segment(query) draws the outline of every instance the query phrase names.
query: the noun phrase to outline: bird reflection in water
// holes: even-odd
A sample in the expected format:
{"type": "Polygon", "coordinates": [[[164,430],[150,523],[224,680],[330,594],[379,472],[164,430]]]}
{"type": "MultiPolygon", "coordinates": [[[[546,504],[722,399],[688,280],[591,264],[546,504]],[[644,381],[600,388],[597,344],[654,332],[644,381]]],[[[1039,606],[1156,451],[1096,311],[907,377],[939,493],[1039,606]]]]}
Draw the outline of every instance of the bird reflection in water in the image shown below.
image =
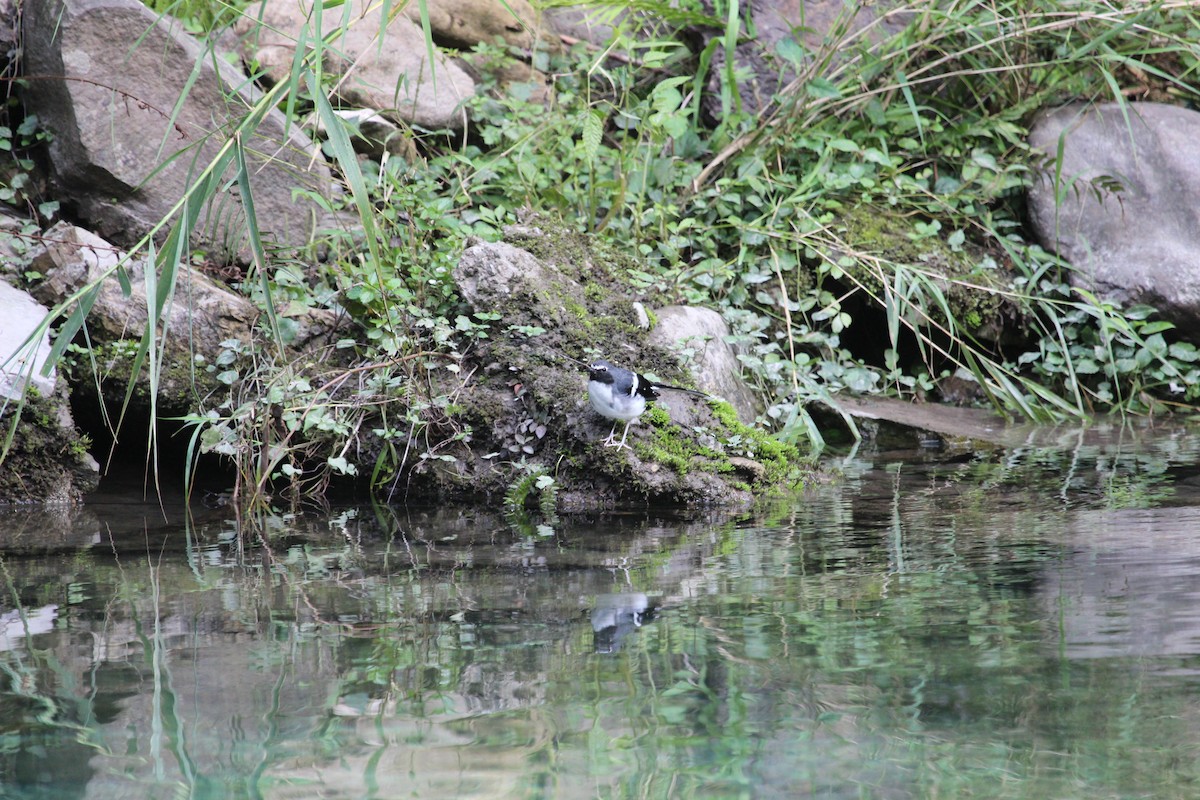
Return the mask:
{"type": "Polygon", "coordinates": [[[653,618],[655,610],[650,604],[649,598],[644,593],[616,593],[597,595],[590,619],[594,634],[594,648],[597,653],[614,653],[619,650],[623,639],[630,633],[653,618]]]}

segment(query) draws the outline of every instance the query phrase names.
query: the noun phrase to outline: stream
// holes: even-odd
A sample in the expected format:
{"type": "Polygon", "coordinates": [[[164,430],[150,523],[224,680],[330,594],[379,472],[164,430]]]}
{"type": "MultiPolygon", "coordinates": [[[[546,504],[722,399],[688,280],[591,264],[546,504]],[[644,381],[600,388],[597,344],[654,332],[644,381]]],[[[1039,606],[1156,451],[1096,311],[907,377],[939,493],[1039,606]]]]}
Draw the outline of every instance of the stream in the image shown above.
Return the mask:
{"type": "Polygon", "coordinates": [[[496,507],[356,507],[239,520],[226,509],[161,507],[135,494],[107,493],[78,510],[0,512],[0,798],[1034,798],[1193,798],[1200,795],[1200,435],[1184,427],[1063,431],[1035,443],[983,452],[880,450],[826,460],[831,477],[797,497],[776,499],[750,512],[632,508],[539,521],[508,518],[496,507]]]}

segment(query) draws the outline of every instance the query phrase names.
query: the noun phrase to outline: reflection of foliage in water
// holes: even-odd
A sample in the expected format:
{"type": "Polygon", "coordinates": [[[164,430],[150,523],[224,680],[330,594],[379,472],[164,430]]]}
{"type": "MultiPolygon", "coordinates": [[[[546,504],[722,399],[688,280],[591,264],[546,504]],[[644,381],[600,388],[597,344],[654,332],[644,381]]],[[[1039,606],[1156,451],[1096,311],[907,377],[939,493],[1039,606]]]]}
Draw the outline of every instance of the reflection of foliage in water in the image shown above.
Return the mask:
{"type": "MultiPolygon", "coordinates": [[[[1030,442],[1024,447],[980,449],[955,457],[931,456],[938,466],[931,471],[941,493],[959,498],[958,503],[974,496],[981,513],[990,513],[995,507],[997,494],[1008,497],[1013,504],[1040,504],[1052,499],[1066,507],[1147,508],[1170,501],[1176,494],[1176,484],[1195,470],[1194,465],[1200,461],[1200,438],[1183,424],[1167,426],[1144,421],[1137,424],[1123,423],[1084,429],[1030,428],[1030,442]]],[[[1189,502],[1185,496],[1176,502],[1189,502]]]]}
{"type": "MultiPolygon", "coordinates": [[[[845,464],[843,483],[744,518],[564,517],[552,539],[520,535],[500,517],[465,511],[397,517],[278,518],[256,546],[224,524],[195,528],[188,551],[164,550],[141,531],[127,541],[70,555],[6,559],[6,596],[60,607],[56,627],[1,656],[0,726],[8,752],[43,746],[47,764],[67,756],[93,767],[73,780],[120,787],[125,796],[157,796],[170,789],[244,797],[293,791],[437,797],[951,797],[1192,796],[1200,715],[1194,700],[1194,655],[1102,653],[1085,659],[1070,651],[1066,626],[1080,599],[1055,581],[1087,543],[1064,532],[1087,524],[1076,505],[1104,506],[1102,472],[1170,479],[1195,449],[1179,441],[1152,455],[1080,447],[1056,459],[1033,450],[960,463],[920,461],[877,468],[862,459],[845,464]],[[588,614],[594,597],[607,593],[644,592],[657,610],[612,652],[598,652],[588,614]],[[85,724],[50,742],[30,724],[32,705],[21,705],[14,675],[37,696],[78,711],[57,718],[85,724]],[[75,735],[90,743],[87,757],[75,756],[75,735]]],[[[0,752],[6,780],[16,760],[0,752]]]]}

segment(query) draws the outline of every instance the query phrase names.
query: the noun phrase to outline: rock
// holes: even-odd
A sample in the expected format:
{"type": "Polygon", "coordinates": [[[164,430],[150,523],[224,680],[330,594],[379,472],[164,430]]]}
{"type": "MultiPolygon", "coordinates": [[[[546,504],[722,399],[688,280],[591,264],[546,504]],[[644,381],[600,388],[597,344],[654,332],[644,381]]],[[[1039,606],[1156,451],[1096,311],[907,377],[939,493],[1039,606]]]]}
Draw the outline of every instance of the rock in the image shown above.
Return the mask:
{"type": "MultiPolygon", "coordinates": [[[[478,44],[494,44],[499,40],[509,46],[524,49],[531,49],[536,35],[542,28],[539,13],[525,0],[425,0],[432,35],[434,40],[462,50],[469,50],[478,44]]],[[[411,2],[404,6],[405,12],[417,25],[421,25],[421,3],[411,2]]]]}
{"type": "Polygon", "coordinates": [[[1003,447],[1018,447],[1029,444],[1030,426],[1011,425],[1002,417],[988,410],[906,402],[898,399],[879,397],[852,397],[839,394],[835,399],[837,411],[855,418],[860,424],[865,420],[888,423],[904,428],[910,447],[922,442],[936,440],[963,443],[979,443],[1003,447]]]}
{"type": "MultiPolygon", "coordinates": [[[[169,307],[158,324],[164,369],[159,377],[157,407],[162,414],[179,414],[192,412],[197,385],[210,383],[203,369],[194,369],[196,354],[211,360],[221,353],[224,340],[255,341],[255,329],[261,313],[253,303],[190,267],[180,268],[169,307]]],[[[61,222],[45,233],[45,250],[35,258],[32,266],[46,277],[34,292],[46,305],[54,305],[107,274],[101,283],[88,317],[89,336],[94,347],[101,349],[128,340],[138,341],[147,327],[148,317],[144,260],[134,259],[124,264],[132,292],[127,298],[112,272],[126,254],[93,233],[61,222]]],[[[337,327],[333,313],[311,308],[293,319],[288,328],[295,333],[290,344],[298,349],[317,343],[337,327]]],[[[101,352],[102,367],[108,374],[104,391],[108,397],[123,398],[130,378],[112,358],[101,352]]],[[[143,377],[137,397],[144,403],[149,395],[149,386],[143,377]]],[[[114,351],[128,353],[128,348],[117,347],[114,351]]]]}
{"type": "Polygon", "coordinates": [[[565,36],[570,40],[584,41],[602,47],[612,40],[617,24],[625,19],[630,12],[624,10],[617,12],[615,17],[611,22],[609,14],[600,15],[597,9],[580,6],[548,7],[543,11],[543,18],[548,29],[561,37],[565,36]]]}
{"type": "MultiPolygon", "coordinates": [[[[169,16],[157,16],[136,0],[41,0],[24,5],[25,69],[29,88],[22,94],[26,106],[53,135],[49,150],[58,196],[102,235],[120,244],[131,245],[162,221],[195,181],[195,175],[212,160],[258,97],[245,87],[246,78],[222,60],[214,59],[169,16]]],[[[332,192],[329,172],[310,142],[276,110],[270,109],[253,134],[245,136],[245,149],[259,227],[265,240],[292,249],[308,244],[315,227],[316,205],[292,195],[297,186],[327,196],[332,192]]],[[[247,253],[247,226],[236,186],[218,192],[203,212],[193,244],[225,258],[247,253]]]]}
{"type": "Polygon", "coordinates": [[[13,414],[20,410],[20,418],[16,426],[11,445],[0,468],[0,504],[22,504],[75,505],[99,485],[99,465],[87,450],[87,442],[74,427],[69,415],[69,404],[65,383],[61,383],[52,396],[28,395],[22,408],[13,403],[0,413],[0,424],[6,432],[13,421],[13,414]]]}
{"type": "Polygon", "coordinates": [[[503,316],[476,343],[458,373],[472,376],[454,390],[460,424],[471,429],[471,447],[456,458],[454,468],[439,466],[432,492],[501,492],[536,469],[553,476],[560,509],[588,509],[623,501],[708,505],[743,505],[758,492],[782,489],[799,464],[799,454],[738,425],[729,414],[694,396],[668,392],[629,430],[629,449],[616,450],[599,444],[613,426],[588,405],[583,364],[597,354],[648,373],[670,384],[683,381],[677,358],[663,345],[650,341],[637,320],[636,304],[621,281],[623,265],[578,234],[544,232],[523,225],[505,229],[507,242],[477,242],[466,249],[453,273],[463,297],[479,316],[498,311],[503,316]],[[746,457],[746,463],[734,464],[733,457],[746,457]],[[754,460],[762,469],[746,468],[754,460]]]}
{"type": "Polygon", "coordinates": [[[683,354],[683,361],[691,373],[697,387],[708,393],[726,400],[734,407],[743,423],[752,424],[762,410],[753,394],[741,379],[741,369],[734,349],[726,340],[730,330],[719,313],[711,309],[688,306],[670,306],[656,311],[658,325],[649,333],[651,342],[683,354]]]}
{"type": "MultiPolygon", "coordinates": [[[[334,110],[335,115],[344,121],[352,133],[351,142],[356,152],[380,159],[385,153],[412,163],[419,158],[414,141],[403,132],[399,126],[378,112],[367,109],[334,110]]],[[[318,133],[324,136],[327,132],[323,121],[318,121],[318,133]]]]}
{"type": "Polygon", "coordinates": [[[1071,283],[1122,303],[1144,303],[1155,307],[1194,338],[1200,331],[1200,204],[1200,112],[1156,103],[1107,104],[1096,106],[1070,105],[1041,117],[1030,132],[1030,143],[1052,158],[1028,193],[1034,230],[1043,244],[1072,263],[1071,283]],[[1062,164],[1052,163],[1062,138],[1062,164]],[[1059,188],[1055,186],[1055,172],[1061,175],[1059,188]]]}
{"type": "Polygon", "coordinates": [[[761,480],[766,478],[767,472],[766,467],[759,462],[740,456],[734,456],[729,459],[730,463],[736,470],[745,474],[756,480],[761,480]]]}
{"type": "MultiPolygon", "coordinates": [[[[45,250],[34,259],[33,265],[45,278],[35,289],[36,296],[49,305],[57,304],[90,283],[109,275],[102,283],[88,317],[89,335],[97,345],[141,336],[149,319],[144,278],[145,262],[142,258],[129,261],[125,268],[132,290],[128,298],[111,272],[128,254],[104,239],[86,230],[61,222],[45,233],[45,250]]],[[[250,340],[250,329],[258,313],[249,301],[232,293],[191,268],[185,268],[177,279],[175,295],[181,302],[172,304],[161,323],[168,330],[183,333],[198,353],[214,354],[220,350],[219,343],[227,339],[250,340]],[[219,319],[219,330],[210,325],[193,326],[192,319],[219,319]]],[[[190,364],[192,360],[189,343],[176,336],[167,340],[183,347],[164,358],[164,362],[190,364]]]]}
{"type": "Polygon", "coordinates": [[[536,105],[549,106],[554,93],[554,86],[548,75],[531,67],[528,63],[507,53],[497,53],[491,51],[483,53],[467,53],[456,60],[480,86],[489,85],[496,86],[495,93],[536,105]]]}
{"type": "Polygon", "coordinates": [[[52,370],[47,376],[41,373],[51,350],[48,331],[44,330],[37,338],[30,338],[45,321],[49,312],[29,295],[4,281],[0,281],[0,319],[5,320],[0,327],[0,396],[10,399],[19,397],[27,385],[31,385],[44,395],[50,395],[54,390],[57,378],[52,370]]]}
{"type": "MultiPolygon", "coordinates": [[[[342,79],[336,82],[338,96],[344,105],[376,109],[404,123],[428,129],[462,130],[467,118],[462,104],[476,93],[473,80],[459,67],[435,49],[435,64],[428,64],[427,44],[422,30],[404,15],[395,16],[384,28],[384,4],[371,0],[349,0],[341,6],[326,9],[321,22],[323,32],[340,31],[329,40],[325,68],[342,79]]],[[[235,28],[246,44],[246,52],[274,82],[288,79],[292,66],[296,43],[308,26],[314,0],[263,0],[262,4],[248,11],[235,28]]]]}
{"type": "Polygon", "coordinates": [[[542,9],[542,24],[557,43],[569,47],[580,42],[586,42],[598,48],[605,48],[611,44],[618,33],[640,42],[662,39],[683,40],[683,23],[680,17],[666,18],[649,6],[615,4],[607,6],[581,4],[568,6],[547,6],[542,9]]]}
{"type": "MultiPolygon", "coordinates": [[[[490,309],[503,307],[519,294],[536,291],[537,287],[548,284],[551,277],[541,263],[529,252],[505,242],[480,242],[467,249],[455,270],[454,276],[464,300],[477,309],[490,309]]],[[[572,286],[571,294],[577,301],[582,295],[582,290],[572,286]]]]}
{"type": "MultiPolygon", "coordinates": [[[[854,36],[876,25],[864,39],[857,36],[854,47],[839,43],[838,50],[853,52],[859,42],[867,46],[885,36],[898,32],[907,24],[910,15],[897,13],[891,9],[901,5],[893,0],[868,4],[848,4],[841,0],[755,0],[745,5],[753,24],[754,35],[744,37],[734,50],[735,72],[745,77],[738,79],[738,88],[743,112],[756,113],[767,107],[778,92],[797,77],[796,64],[780,56],[777,49],[781,43],[799,36],[800,43],[810,52],[831,46],[824,41],[835,34],[843,24],[848,9],[853,10],[846,36],[854,36]]],[[[726,74],[726,49],[719,45],[714,52],[710,73],[709,92],[704,101],[704,109],[715,119],[721,119],[721,82],[726,74]]],[[[722,30],[708,30],[703,33],[703,43],[725,36],[722,30]]]]}
{"type": "Polygon", "coordinates": [[[18,52],[18,39],[19,19],[16,7],[16,0],[0,0],[0,74],[9,75],[11,66],[18,52]]]}
{"type": "Polygon", "coordinates": [[[51,352],[48,333],[33,337],[50,312],[22,291],[0,280],[0,365],[0,396],[13,401],[0,404],[0,428],[6,435],[16,412],[21,415],[11,444],[0,468],[0,504],[27,503],[74,504],[98,484],[98,465],[87,452],[72,419],[67,393],[52,370],[48,375],[40,374],[51,352]]]}

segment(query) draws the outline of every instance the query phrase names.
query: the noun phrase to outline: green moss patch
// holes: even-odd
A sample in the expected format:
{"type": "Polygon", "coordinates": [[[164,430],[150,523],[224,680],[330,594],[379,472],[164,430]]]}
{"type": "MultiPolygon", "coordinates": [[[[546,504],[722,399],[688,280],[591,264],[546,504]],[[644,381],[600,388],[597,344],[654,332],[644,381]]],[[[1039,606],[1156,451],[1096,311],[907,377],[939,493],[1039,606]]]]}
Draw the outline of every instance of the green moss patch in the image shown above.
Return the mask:
{"type": "MultiPolygon", "coordinates": [[[[73,428],[63,426],[60,421],[58,404],[66,404],[63,398],[46,398],[31,388],[27,391],[13,440],[0,471],[0,503],[46,502],[51,503],[75,503],[98,485],[99,475],[96,463],[88,454],[88,441],[73,428]]],[[[7,431],[17,407],[13,402],[0,418],[0,423],[7,431]]]]}
{"type": "MultiPolygon", "coordinates": [[[[839,221],[844,238],[860,251],[878,256],[890,264],[908,265],[929,277],[944,300],[955,323],[964,327],[971,335],[994,341],[1001,335],[1000,323],[1023,319],[1023,310],[1009,298],[1008,288],[1011,276],[999,266],[1006,258],[1002,252],[991,253],[967,240],[955,249],[944,238],[935,236],[913,238],[911,221],[875,206],[862,205],[849,209],[839,221]]],[[[870,262],[859,259],[847,271],[868,290],[881,298],[884,294],[883,276],[865,266],[870,262]]],[[[935,313],[940,306],[932,296],[923,306],[935,313]]]]}

